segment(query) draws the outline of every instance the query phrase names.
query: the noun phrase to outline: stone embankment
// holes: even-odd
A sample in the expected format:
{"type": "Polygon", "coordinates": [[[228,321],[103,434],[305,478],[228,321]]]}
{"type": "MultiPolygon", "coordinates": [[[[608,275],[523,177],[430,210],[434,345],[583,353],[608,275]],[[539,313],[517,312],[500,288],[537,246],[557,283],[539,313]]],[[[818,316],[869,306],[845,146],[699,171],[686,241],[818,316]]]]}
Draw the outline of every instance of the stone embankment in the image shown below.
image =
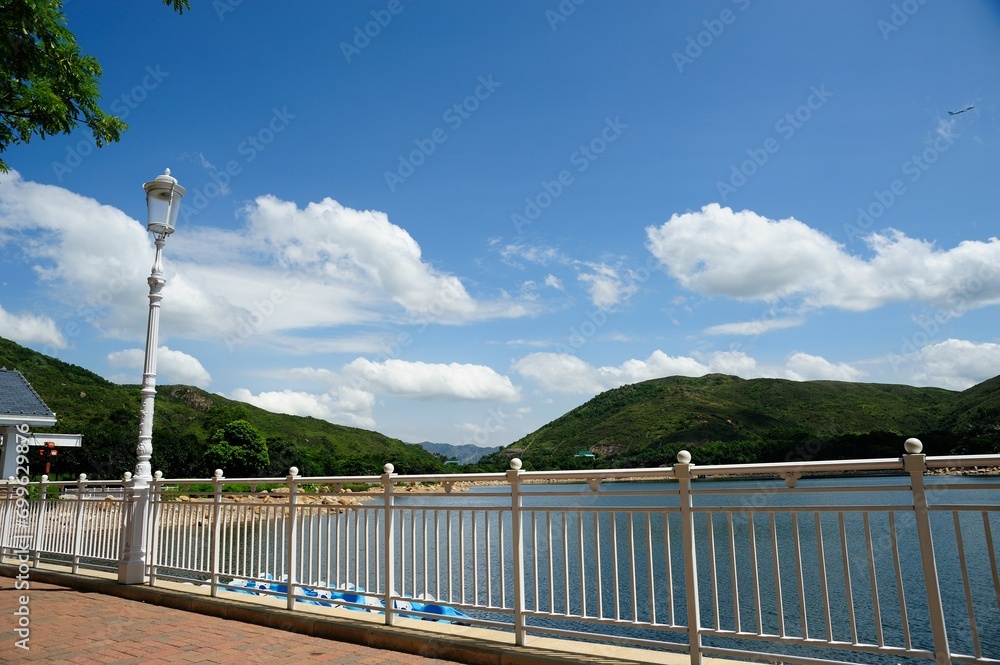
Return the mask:
{"type": "Polygon", "coordinates": [[[937,476],[946,475],[977,476],[1000,476],[1000,467],[993,467],[986,466],[982,467],[962,468],[946,467],[927,470],[926,475],[933,475],[937,476]]]}

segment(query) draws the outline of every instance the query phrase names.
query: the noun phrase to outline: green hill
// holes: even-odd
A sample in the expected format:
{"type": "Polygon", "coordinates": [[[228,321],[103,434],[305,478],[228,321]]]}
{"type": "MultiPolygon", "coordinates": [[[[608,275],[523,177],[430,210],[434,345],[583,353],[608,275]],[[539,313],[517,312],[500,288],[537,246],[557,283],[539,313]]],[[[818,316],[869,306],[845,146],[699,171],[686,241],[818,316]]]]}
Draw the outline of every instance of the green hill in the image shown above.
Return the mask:
{"type": "Polygon", "coordinates": [[[779,379],[746,379],[713,373],[699,378],[671,377],[651,380],[607,391],[500,451],[481,460],[481,469],[505,469],[510,458],[519,456],[527,468],[645,467],[672,464],[679,449],[691,450],[695,463],[705,464],[896,456],[902,453],[902,441],[911,436],[922,438],[927,454],[1000,451],[1000,376],[963,392],[909,386],[822,381],[799,382],[779,379]],[[595,454],[593,458],[578,456],[582,450],[595,454]]]}
{"type": "MultiPolygon", "coordinates": [[[[168,385],[158,386],[154,414],[152,467],[170,478],[211,476],[202,456],[213,431],[233,420],[248,419],[266,438],[271,459],[266,476],[285,476],[290,466],[297,466],[303,475],[362,475],[381,474],[384,463],[391,462],[399,473],[424,473],[441,471],[441,459],[417,446],[371,431],[332,424],[324,420],[273,413],[190,386],[168,385]]],[[[67,476],[83,472],[94,478],[120,478],[125,471],[134,470],[139,424],[140,386],[113,384],[94,373],[0,338],[0,366],[20,371],[58,417],[56,432],[84,434],[84,448],[61,450],[52,475],[67,476]]]]}

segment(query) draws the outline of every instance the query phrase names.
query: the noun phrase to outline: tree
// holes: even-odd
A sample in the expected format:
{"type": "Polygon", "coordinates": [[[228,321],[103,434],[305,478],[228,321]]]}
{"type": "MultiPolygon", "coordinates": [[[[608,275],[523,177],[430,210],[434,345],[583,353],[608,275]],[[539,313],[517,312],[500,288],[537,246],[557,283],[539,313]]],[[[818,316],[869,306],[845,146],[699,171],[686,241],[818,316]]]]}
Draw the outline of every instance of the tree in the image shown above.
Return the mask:
{"type": "Polygon", "coordinates": [[[218,429],[233,421],[240,420],[250,421],[251,416],[249,411],[244,403],[235,402],[226,402],[216,401],[209,408],[205,414],[202,424],[204,431],[209,434],[213,433],[218,429]]]}
{"type": "Polygon", "coordinates": [[[228,477],[254,477],[262,473],[269,466],[269,455],[265,437],[247,420],[235,420],[218,429],[213,433],[210,445],[205,452],[205,461],[209,466],[210,472],[217,468],[222,469],[228,477]]]}
{"type": "MultiPolygon", "coordinates": [[[[117,142],[127,126],[120,118],[107,114],[99,108],[101,67],[95,57],[82,54],[74,35],[66,26],[66,18],[62,11],[62,0],[0,0],[0,154],[10,146],[28,142],[35,134],[43,138],[60,133],[69,133],[81,123],[89,127],[98,148],[109,142],[117,142]]],[[[180,14],[189,7],[189,0],[162,0],[180,14]]],[[[0,172],[8,172],[8,165],[0,158],[0,172]]]]}

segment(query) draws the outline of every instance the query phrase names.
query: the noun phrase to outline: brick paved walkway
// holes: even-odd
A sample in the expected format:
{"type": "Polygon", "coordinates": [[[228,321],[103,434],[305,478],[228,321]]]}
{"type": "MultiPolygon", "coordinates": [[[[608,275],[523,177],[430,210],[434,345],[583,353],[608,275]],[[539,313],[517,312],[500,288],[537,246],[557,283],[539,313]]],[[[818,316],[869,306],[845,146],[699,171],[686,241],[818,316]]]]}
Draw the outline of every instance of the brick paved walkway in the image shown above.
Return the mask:
{"type": "Polygon", "coordinates": [[[333,641],[149,604],[32,581],[28,592],[15,590],[15,579],[0,576],[0,663],[35,662],[98,665],[153,663],[236,663],[242,665],[263,665],[280,662],[290,664],[306,662],[347,663],[362,665],[446,664],[451,662],[333,641]],[[30,638],[28,651],[15,646],[19,597],[26,593],[29,598],[30,638]]]}

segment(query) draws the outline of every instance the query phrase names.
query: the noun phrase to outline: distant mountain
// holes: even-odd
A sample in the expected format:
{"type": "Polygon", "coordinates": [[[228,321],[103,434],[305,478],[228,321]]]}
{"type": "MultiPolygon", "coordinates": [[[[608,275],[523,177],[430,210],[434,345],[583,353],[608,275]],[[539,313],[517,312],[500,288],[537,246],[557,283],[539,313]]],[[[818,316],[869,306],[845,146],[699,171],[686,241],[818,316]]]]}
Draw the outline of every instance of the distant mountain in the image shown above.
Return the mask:
{"type": "Polygon", "coordinates": [[[453,459],[457,459],[460,464],[473,464],[479,461],[483,456],[493,453],[502,449],[502,446],[490,447],[482,447],[471,444],[458,445],[442,443],[435,443],[427,441],[415,444],[434,454],[440,455],[449,460],[453,459]]]}
{"type": "MultiPolygon", "coordinates": [[[[213,469],[206,467],[202,456],[213,431],[235,419],[247,419],[266,437],[271,461],[265,476],[286,476],[291,465],[297,467],[302,475],[381,475],[385,463],[391,462],[399,473],[431,473],[443,470],[440,459],[418,446],[405,443],[376,432],[333,424],[316,418],[277,414],[190,386],[160,384],[155,398],[152,467],[170,478],[211,476],[213,469]]],[[[90,371],[31,350],[0,337],[0,366],[19,370],[57,416],[56,432],[84,434],[83,448],[61,450],[53,474],[86,473],[94,479],[120,478],[125,471],[134,469],[139,426],[140,385],[116,385],[90,371]]]]}
{"type": "Polygon", "coordinates": [[[673,463],[679,450],[688,449],[698,464],[838,459],[854,457],[894,457],[902,454],[902,442],[911,435],[922,439],[927,454],[1000,452],[1000,376],[961,392],[898,385],[816,381],[799,382],[779,379],[746,379],[712,373],[699,378],[667,377],[624,386],[601,394],[480,462],[480,468],[505,469],[511,457],[521,458],[526,468],[545,469],[570,468],[647,467],[673,463]]]}

